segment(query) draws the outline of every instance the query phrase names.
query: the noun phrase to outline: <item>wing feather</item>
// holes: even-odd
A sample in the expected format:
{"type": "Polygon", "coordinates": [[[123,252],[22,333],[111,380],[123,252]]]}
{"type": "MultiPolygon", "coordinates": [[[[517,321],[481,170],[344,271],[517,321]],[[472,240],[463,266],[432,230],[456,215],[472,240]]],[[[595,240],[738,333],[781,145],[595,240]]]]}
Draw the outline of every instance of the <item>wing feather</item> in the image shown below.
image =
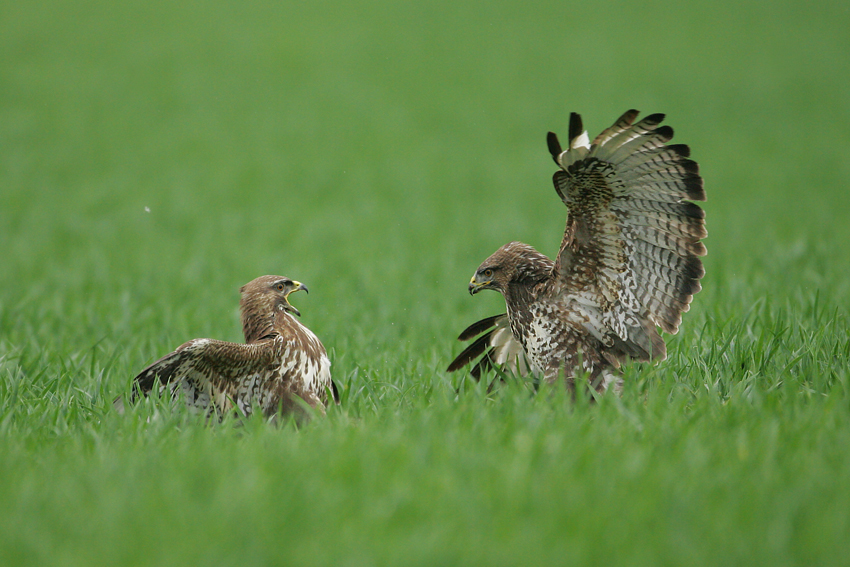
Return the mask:
{"type": "Polygon", "coordinates": [[[468,327],[459,335],[458,340],[462,341],[466,341],[478,335],[496,325],[501,318],[505,316],[505,314],[500,314],[494,316],[488,317],[473,324],[468,327]]]}
{"type": "Polygon", "coordinates": [[[274,369],[279,366],[281,337],[245,344],[240,344],[209,339],[194,339],[182,345],[172,352],[153,363],[140,372],[134,380],[133,402],[141,395],[146,395],[158,384],[169,389],[174,396],[183,391],[189,405],[210,411],[214,404],[221,412],[230,409],[234,400],[238,400],[241,409],[248,412],[252,403],[262,403],[263,399],[255,399],[254,394],[260,395],[263,391],[272,392],[267,386],[275,378],[274,369]]]}
{"type": "Polygon", "coordinates": [[[452,362],[447,369],[448,373],[457,370],[468,364],[492,348],[491,340],[494,330],[490,330],[480,336],[459,354],[452,362]]]}
{"type": "Polygon", "coordinates": [[[530,367],[521,343],[513,336],[507,314],[503,313],[483,319],[471,325],[461,333],[458,340],[469,340],[480,334],[473,343],[461,352],[450,364],[446,371],[452,372],[472,363],[476,358],[481,357],[471,370],[471,374],[475,379],[479,379],[482,372],[487,371],[494,365],[508,369],[517,376],[525,376],[529,374],[530,367]]]}
{"type": "Polygon", "coordinates": [[[595,146],[605,145],[610,139],[628,129],[633,123],[635,119],[639,114],[639,111],[632,109],[624,113],[613,125],[602,132],[594,139],[593,144],[595,146]]]}
{"type": "Polygon", "coordinates": [[[638,111],[630,110],[595,138],[588,150],[567,149],[555,159],[562,168],[553,177],[555,189],[569,209],[565,233],[554,270],[560,282],[562,301],[573,304],[585,319],[601,326],[594,330],[594,335],[613,336],[616,341],[648,353],[650,358],[663,357],[663,342],[657,335],[656,325],[666,332],[675,333],[695,293],[700,290],[699,279],[705,274],[699,257],[707,253],[702,240],[706,235],[703,209],[691,202],[706,199],[698,163],[690,159],[690,148],[681,144],[667,144],[674,136],[673,128],[661,124],[665,115],[653,114],[636,122],[638,111]]]}

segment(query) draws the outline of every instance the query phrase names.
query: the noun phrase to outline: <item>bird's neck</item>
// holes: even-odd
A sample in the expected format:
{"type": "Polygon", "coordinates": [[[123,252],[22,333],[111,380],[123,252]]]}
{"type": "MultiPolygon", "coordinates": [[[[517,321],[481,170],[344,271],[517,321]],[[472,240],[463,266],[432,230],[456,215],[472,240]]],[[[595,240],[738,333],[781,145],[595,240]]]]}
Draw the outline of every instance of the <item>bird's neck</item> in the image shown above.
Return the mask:
{"type": "Polygon", "coordinates": [[[503,295],[509,312],[516,312],[525,308],[533,302],[535,298],[533,284],[525,283],[511,282],[504,291],[503,295]]]}
{"type": "Polygon", "coordinates": [[[268,337],[277,335],[275,322],[276,316],[275,310],[266,305],[257,305],[249,303],[242,304],[242,324],[244,337],[246,343],[251,343],[268,337]]]}
{"type": "Polygon", "coordinates": [[[526,347],[525,339],[526,335],[522,330],[527,328],[532,322],[532,313],[530,307],[533,303],[533,285],[514,283],[508,285],[503,293],[505,300],[512,333],[521,344],[526,347]]]}

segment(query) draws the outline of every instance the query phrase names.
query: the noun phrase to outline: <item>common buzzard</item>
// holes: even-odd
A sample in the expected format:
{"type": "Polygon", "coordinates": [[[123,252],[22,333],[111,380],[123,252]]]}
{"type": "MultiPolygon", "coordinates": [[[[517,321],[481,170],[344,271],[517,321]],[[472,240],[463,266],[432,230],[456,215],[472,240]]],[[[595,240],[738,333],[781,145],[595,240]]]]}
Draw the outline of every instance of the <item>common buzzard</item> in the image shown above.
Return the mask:
{"type": "MultiPolygon", "coordinates": [[[[135,377],[131,402],[157,387],[173,396],[181,395],[189,406],[208,415],[219,414],[238,408],[244,415],[250,415],[255,407],[259,407],[265,416],[289,412],[297,408],[296,397],[323,412],[330,391],[334,401],[339,402],[338,394],[330,374],[330,362],[324,347],[317,337],[294,317],[301,313],[287,301],[290,293],[308,288],[301,283],[282,276],[267,275],[257,278],[242,287],[240,306],[245,345],[210,339],[195,339],[187,342],[143,370],[135,377]]],[[[116,407],[122,408],[121,401],[116,399],[116,407]]]]}
{"type": "Polygon", "coordinates": [[[673,138],[673,128],[660,125],[665,115],[653,114],[635,123],[639,111],[630,110],[590,143],[579,114],[571,113],[568,148],[563,151],[556,135],[550,132],[547,138],[549,150],[560,169],[554,174],[554,188],[568,209],[565,233],[554,262],[525,243],[512,242],[501,247],[478,267],[469,284],[470,295],[485,289],[497,290],[504,295],[508,312],[484,319],[468,327],[458,338],[465,341],[481,335],[452,362],[447,371],[456,371],[483,355],[470,372],[475,378],[495,364],[519,375],[531,374],[552,382],[562,375],[573,389],[576,377],[585,376],[595,391],[604,392],[612,383],[618,391],[623,383],[616,372],[626,360],[650,361],[666,359],[666,346],[657,329],[675,334],[705,272],[700,257],[706,254],[704,211],[691,201],[705,201],[703,181],[686,145],[667,143],[673,138]]]}

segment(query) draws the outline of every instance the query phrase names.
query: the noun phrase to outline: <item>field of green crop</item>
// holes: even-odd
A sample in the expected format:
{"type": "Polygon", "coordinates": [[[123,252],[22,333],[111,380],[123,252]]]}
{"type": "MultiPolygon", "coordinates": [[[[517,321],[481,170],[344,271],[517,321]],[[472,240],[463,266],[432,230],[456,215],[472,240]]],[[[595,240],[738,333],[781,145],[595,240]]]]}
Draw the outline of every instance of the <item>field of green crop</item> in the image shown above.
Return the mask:
{"type": "Polygon", "coordinates": [[[45,1],[0,3],[0,565],[660,565],[850,565],[850,204],[850,9],[846,2],[661,2],[304,2],[45,1]],[[572,403],[559,387],[538,392],[511,381],[494,392],[443,370],[462,346],[454,338],[469,323],[504,309],[498,293],[466,294],[466,284],[478,264],[503,243],[521,239],[552,256],[560,243],[566,211],[551,186],[552,164],[544,139],[549,129],[565,135],[570,111],[581,112],[592,137],[629,108],[663,113],[700,164],[708,193],[706,278],[662,365],[629,365],[623,397],[572,403]],[[259,419],[208,425],[166,400],[152,400],[118,416],[110,405],[142,367],[192,337],[239,341],[238,287],[263,273],[291,276],[311,287],[292,299],[329,351],[343,403],[307,425],[272,425],[259,419]]]}

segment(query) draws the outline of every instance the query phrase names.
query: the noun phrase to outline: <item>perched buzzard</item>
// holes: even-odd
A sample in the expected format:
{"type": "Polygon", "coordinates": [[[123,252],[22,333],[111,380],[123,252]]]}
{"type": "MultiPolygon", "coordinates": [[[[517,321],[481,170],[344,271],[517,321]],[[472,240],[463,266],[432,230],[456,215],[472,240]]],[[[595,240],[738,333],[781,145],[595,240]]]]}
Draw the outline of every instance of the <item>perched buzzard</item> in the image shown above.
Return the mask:
{"type": "Polygon", "coordinates": [[[550,382],[563,375],[571,388],[577,375],[586,376],[593,388],[602,393],[612,384],[619,390],[622,381],[614,372],[628,359],[645,361],[666,359],[666,348],[657,328],[675,334],[705,272],[700,257],[705,254],[704,210],[688,200],[705,201],[703,181],[686,145],[665,144],[673,138],[673,128],[660,125],[665,115],[653,114],[635,123],[639,111],[629,110],[591,143],[577,113],[571,113],[568,148],[563,151],[556,135],[550,132],[547,139],[550,153],[560,169],[554,174],[554,187],[568,209],[566,227],[557,258],[553,261],[526,244],[514,241],[501,247],[480,265],[469,283],[470,294],[489,288],[503,293],[508,311],[473,324],[458,337],[463,341],[481,335],[449,365],[448,371],[457,370],[484,354],[471,371],[475,378],[495,364],[522,376],[531,373],[550,382]]]}
{"type": "MultiPolygon", "coordinates": [[[[338,394],[330,375],[330,363],[324,347],[315,335],[292,316],[301,314],[287,299],[291,292],[308,289],[301,283],[282,276],[267,275],[258,278],[241,287],[241,314],[245,345],[210,339],[194,339],[142,370],[134,380],[132,402],[159,385],[162,391],[169,391],[172,396],[182,395],[189,406],[210,415],[237,408],[248,416],[257,405],[267,417],[280,411],[285,413],[297,408],[296,395],[311,406],[323,410],[330,390],[333,400],[338,403],[338,394]]],[[[119,399],[115,406],[122,407],[119,399]]]]}

